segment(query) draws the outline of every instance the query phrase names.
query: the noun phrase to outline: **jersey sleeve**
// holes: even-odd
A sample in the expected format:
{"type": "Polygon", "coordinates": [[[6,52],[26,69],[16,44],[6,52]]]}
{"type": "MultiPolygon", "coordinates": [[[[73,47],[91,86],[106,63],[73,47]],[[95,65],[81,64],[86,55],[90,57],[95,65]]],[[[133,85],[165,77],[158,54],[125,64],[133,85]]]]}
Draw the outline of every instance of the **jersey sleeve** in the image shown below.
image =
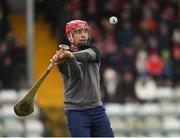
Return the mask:
{"type": "Polygon", "coordinates": [[[99,49],[95,47],[91,47],[87,48],[87,49],[76,52],[73,52],[73,54],[78,61],[94,62],[100,62],[100,58],[101,58],[99,49]]]}
{"type": "Polygon", "coordinates": [[[64,77],[69,77],[75,79],[80,79],[81,77],[81,69],[77,62],[75,58],[68,58],[68,59],[63,62],[64,63],[58,64],[58,67],[60,71],[64,77]]]}

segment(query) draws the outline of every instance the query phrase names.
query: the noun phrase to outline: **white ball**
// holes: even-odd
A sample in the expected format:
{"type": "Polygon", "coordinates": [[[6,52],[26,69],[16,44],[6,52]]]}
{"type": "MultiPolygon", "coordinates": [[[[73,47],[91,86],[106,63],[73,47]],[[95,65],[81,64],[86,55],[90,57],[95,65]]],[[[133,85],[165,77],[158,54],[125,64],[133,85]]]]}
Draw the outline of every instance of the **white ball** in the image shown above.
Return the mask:
{"type": "Polygon", "coordinates": [[[113,16],[109,18],[110,25],[111,24],[116,24],[118,21],[117,17],[113,16]]]}

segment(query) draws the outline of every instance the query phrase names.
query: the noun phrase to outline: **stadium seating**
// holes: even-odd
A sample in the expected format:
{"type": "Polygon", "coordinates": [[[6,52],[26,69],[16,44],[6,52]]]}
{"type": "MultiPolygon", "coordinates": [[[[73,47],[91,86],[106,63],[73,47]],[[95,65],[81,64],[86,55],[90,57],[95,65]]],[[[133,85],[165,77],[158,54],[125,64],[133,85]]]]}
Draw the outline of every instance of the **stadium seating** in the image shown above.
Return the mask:
{"type": "MultiPolygon", "coordinates": [[[[179,98],[180,94],[180,90],[179,88],[159,87],[157,90],[157,96],[156,98],[160,101],[155,103],[149,102],[143,104],[137,103],[125,103],[127,104],[111,103],[105,104],[107,114],[110,118],[111,123],[115,134],[115,136],[180,136],[180,118],[179,120],[180,112],[180,103],[179,98]]],[[[15,136],[19,137],[20,136],[35,136],[40,137],[44,135],[45,127],[43,123],[39,119],[40,113],[39,109],[35,104],[35,112],[28,117],[22,118],[16,116],[12,108],[19,98],[23,97],[28,90],[23,89],[18,91],[14,90],[1,90],[0,93],[0,136],[9,136],[7,137],[15,136]]]]}
{"type": "Polygon", "coordinates": [[[35,106],[35,112],[31,115],[27,117],[19,117],[15,115],[13,108],[15,104],[15,103],[28,91],[23,89],[18,91],[16,90],[1,90],[0,93],[0,136],[4,137],[15,137],[34,136],[39,137],[43,136],[44,130],[43,124],[42,121],[39,120],[39,116],[40,114],[38,109],[36,105],[35,106]]]}
{"type": "Polygon", "coordinates": [[[15,137],[13,136],[17,137],[24,136],[24,128],[23,123],[22,121],[12,117],[13,118],[3,120],[3,130],[2,135],[8,137],[15,137]]]}
{"type": "Polygon", "coordinates": [[[2,90],[0,93],[0,101],[1,105],[3,103],[12,103],[16,102],[18,98],[18,93],[17,95],[16,91],[11,89],[12,90],[2,90]]]}
{"type": "Polygon", "coordinates": [[[159,102],[155,103],[148,102],[143,104],[137,103],[129,103],[123,104],[111,103],[105,104],[106,110],[107,113],[110,119],[113,130],[114,130],[115,136],[139,136],[137,137],[144,136],[152,136],[150,137],[158,136],[162,137],[163,136],[179,136],[180,134],[180,118],[179,120],[180,112],[180,104],[177,96],[180,94],[180,89],[178,88],[174,88],[174,89],[167,87],[158,87],[157,92],[157,97],[155,98],[159,99],[159,102]]]}
{"type": "MultiPolygon", "coordinates": [[[[180,103],[178,97],[176,97],[180,95],[180,89],[178,88],[171,89],[168,87],[159,87],[158,90],[157,99],[159,99],[159,102],[155,103],[148,102],[143,104],[137,103],[128,103],[124,104],[114,103],[109,103],[105,105],[107,114],[110,118],[111,123],[115,134],[115,136],[179,136],[180,126],[180,118],[179,120],[180,112],[180,103]]],[[[27,118],[21,118],[16,116],[13,110],[13,107],[17,100],[23,96],[24,96],[27,90],[1,90],[0,93],[0,136],[9,136],[7,137],[15,136],[19,137],[20,136],[36,136],[40,137],[44,135],[44,124],[39,119],[40,113],[39,109],[35,104],[35,112],[27,118]]]]}
{"type": "Polygon", "coordinates": [[[28,137],[33,137],[31,136],[35,137],[33,136],[38,137],[39,137],[43,135],[43,130],[44,130],[42,122],[36,119],[28,119],[26,120],[25,121],[25,129],[26,133],[25,136],[28,137]]]}

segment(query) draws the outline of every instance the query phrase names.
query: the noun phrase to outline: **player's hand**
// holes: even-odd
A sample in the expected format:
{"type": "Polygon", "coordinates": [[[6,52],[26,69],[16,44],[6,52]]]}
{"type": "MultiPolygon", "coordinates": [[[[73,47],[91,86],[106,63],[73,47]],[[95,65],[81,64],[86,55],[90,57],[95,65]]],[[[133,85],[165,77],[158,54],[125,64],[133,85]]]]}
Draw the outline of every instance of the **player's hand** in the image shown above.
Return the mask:
{"type": "Polygon", "coordinates": [[[69,51],[61,49],[55,53],[58,54],[59,59],[60,58],[65,58],[63,59],[68,58],[72,58],[73,56],[73,54],[69,51]]]}
{"type": "Polygon", "coordinates": [[[59,62],[58,54],[55,54],[50,60],[51,63],[56,64],[59,62]]]}
{"type": "Polygon", "coordinates": [[[73,56],[73,54],[69,51],[61,49],[58,51],[56,51],[56,53],[52,58],[50,61],[51,63],[58,64],[62,62],[63,61],[68,58],[72,58],[73,56]]]}

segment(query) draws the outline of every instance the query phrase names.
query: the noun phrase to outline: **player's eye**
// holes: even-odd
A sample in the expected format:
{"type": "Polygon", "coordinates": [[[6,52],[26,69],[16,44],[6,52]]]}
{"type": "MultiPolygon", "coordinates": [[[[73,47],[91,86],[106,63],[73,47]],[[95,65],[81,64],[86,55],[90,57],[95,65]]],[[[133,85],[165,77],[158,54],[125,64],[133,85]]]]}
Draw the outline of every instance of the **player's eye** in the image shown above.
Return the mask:
{"type": "Polygon", "coordinates": [[[89,30],[88,29],[84,29],[84,32],[87,33],[88,33],[89,30]]]}
{"type": "Polygon", "coordinates": [[[88,33],[89,33],[89,29],[87,28],[83,28],[75,30],[72,32],[75,34],[88,33]]]}
{"type": "Polygon", "coordinates": [[[77,34],[80,34],[82,31],[82,29],[80,29],[72,31],[77,34]]]}

